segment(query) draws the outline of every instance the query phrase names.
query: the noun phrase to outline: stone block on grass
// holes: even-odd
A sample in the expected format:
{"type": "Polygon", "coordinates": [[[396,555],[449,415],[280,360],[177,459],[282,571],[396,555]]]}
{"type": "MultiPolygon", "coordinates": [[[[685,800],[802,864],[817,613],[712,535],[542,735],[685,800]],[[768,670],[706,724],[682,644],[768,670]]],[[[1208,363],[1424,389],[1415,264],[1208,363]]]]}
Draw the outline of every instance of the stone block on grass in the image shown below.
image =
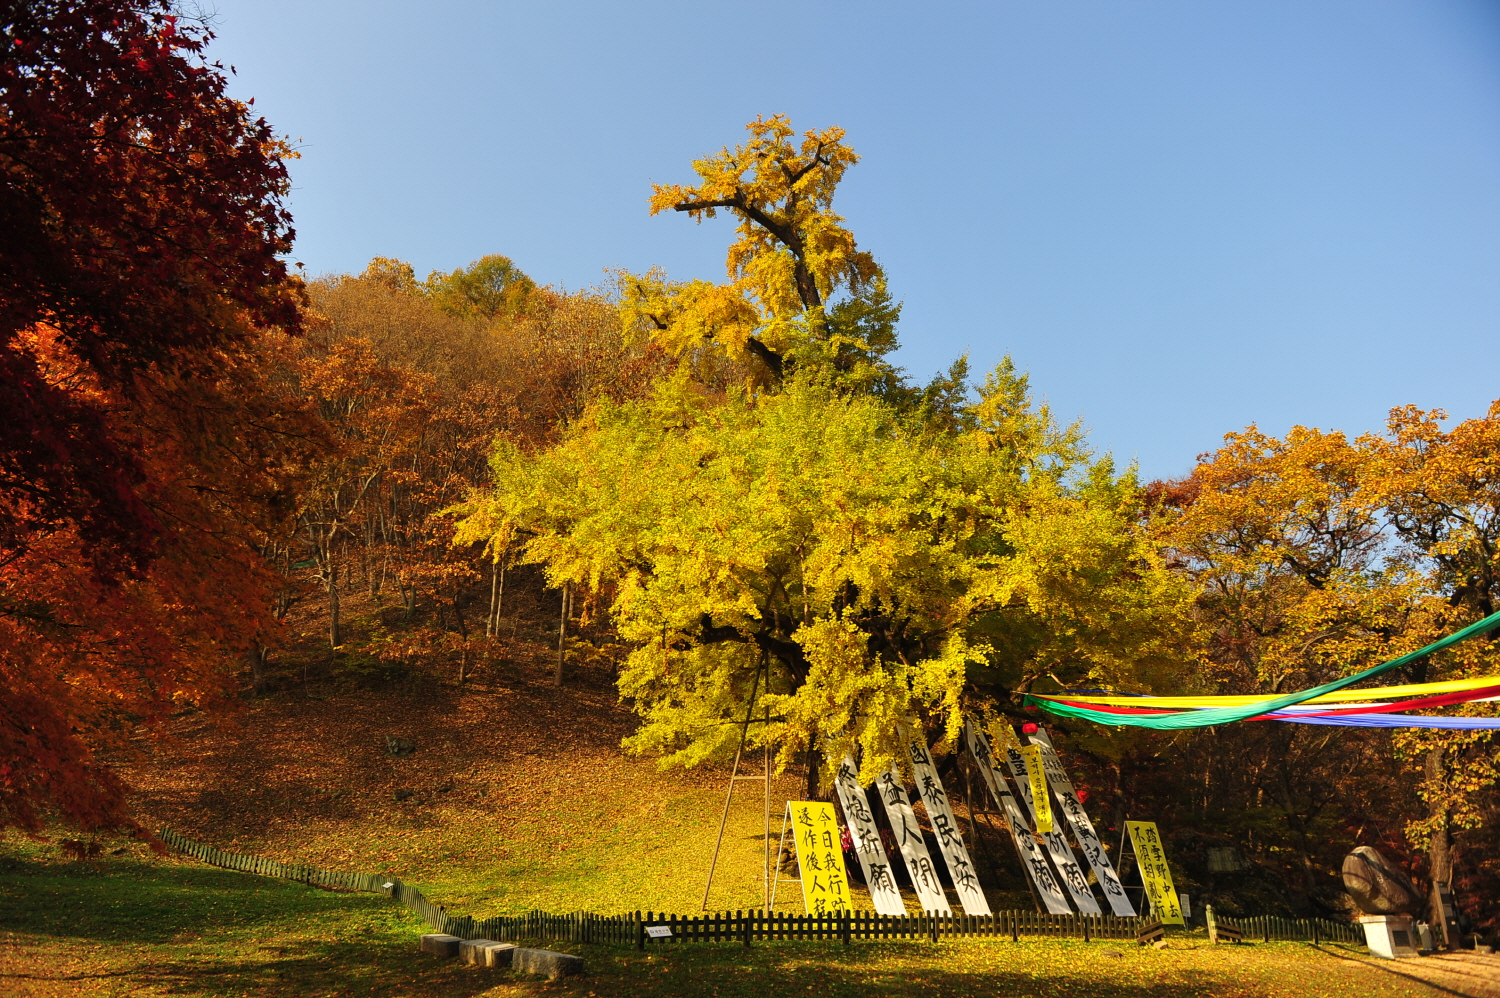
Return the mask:
{"type": "Polygon", "coordinates": [[[423,934],[420,941],[420,951],[447,958],[456,957],[459,952],[459,947],[462,941],[459,937],[447,934],[423,934]]]}
{"type": "Polygon", "coordinates": [[[512,965],[514,954],[518,947],[513,943],[494,943],[484,949],[484,965],[490,967],[508,967],[512,965]]]}
{"type": "Polygon", "coordinates": [[[518,948],[513,953],[513,968],[520,972],[541,975],[554,979],[583,973],[583,959],[578,956],[546,950],[518,948]]]}
{"type": "Polygon", "coordinates": [[[496,941],[485,939],[468,939],[460,941],[458,955],[461,962],[478,965],[486,965],[486,948],[498,944],[496,941]]]}

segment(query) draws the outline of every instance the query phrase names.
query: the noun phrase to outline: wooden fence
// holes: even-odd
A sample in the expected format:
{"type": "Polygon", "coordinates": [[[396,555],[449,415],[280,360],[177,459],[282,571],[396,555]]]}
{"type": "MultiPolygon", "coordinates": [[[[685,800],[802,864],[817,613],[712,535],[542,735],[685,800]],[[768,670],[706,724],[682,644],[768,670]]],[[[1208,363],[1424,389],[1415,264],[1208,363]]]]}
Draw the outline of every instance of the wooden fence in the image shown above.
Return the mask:
{"type": "MultiPolygon", "coordinates": [[[[644,947],[689,942],[739,942],[747,946],[758,940],[839,940],[976,938],[1019,940],[1023,938],[1059,938],[1134,941],[1149,919],[1007,911],[987,915],[935,915],[889,916],[860,911],[829,915],[799,915],[787,912],[744,910],[691,916],[645,911],[606,916],[585,912],[562,914],[534,911],[521,915],[484,918],[452,915],[397,877],[326,870],[221,851],[164,828],[159,837],[171,849],[211,865],[325,887],[386,894],[403,903],[435,930],[464,938],[509,941],[541,939],[644,947]],[[666,928],[670,935],[653,935],[646,930],[653,927],[666,928]]],[[[1241,928],[1247,941],[1364,941],[1358,927],[1325,920],[1269,918],[1222,919],[1241,928]]]]}
{"type": "Polygon", "coordinates": [[[1324,919],[1291,919],[1272,916],[1260,916],[1241,919],[1227,918],[1223,920],[1243,930],[1245,941],[1309,941],[1313,942],[1336,941],[1362,945],[1366,942],[1362,929],[1357,925],[1342,923],[1324,919]]]}

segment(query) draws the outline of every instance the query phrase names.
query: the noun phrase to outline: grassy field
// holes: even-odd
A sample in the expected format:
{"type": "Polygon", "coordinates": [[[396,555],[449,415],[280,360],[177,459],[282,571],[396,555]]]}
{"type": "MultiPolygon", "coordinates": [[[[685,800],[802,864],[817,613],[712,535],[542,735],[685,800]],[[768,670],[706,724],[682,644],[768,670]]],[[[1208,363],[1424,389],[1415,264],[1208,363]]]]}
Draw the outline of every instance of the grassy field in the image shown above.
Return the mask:
{"type": "MultiPolygon", "coordinates": [[[[399,875],[452,912],[484,916],[529,910],[696,911],[723,801],[724,772],[661,773],[648,761],[625,758],[617,746],[630,724],[601,676],[580,675],[566,691],[519,670],[481,678],[463,690],[430,682],[377,691],[284,692],[253,704],[234,727],[211,727],[200,717],[183,717],[150,760],[126,770],[142,817],[221,848],[328,867],[399,875]],[[386,735],[414,740],[416,754],[399,760],[385,753],[386,735]]],[[[66,861],[55,844],[0,837],[0,995],[285,995],[458,996],[481,995],[790,995],[1276,996],[1495,995],[1486,983],[1432,986],[1368,962],[1360,951],[1293,944],[1207,948],[1201,936],[1180,936],[1166,952],[1118,944],[1057,941],[854,944],[670,945],[648,953],[556,943],[586,956],[591,973],[582,979],[547,984],[419,955],[415,941],[427,928],[402,906],[381,896],[333,892],[154,856],[139,841],[107,839],[98,864],[66,861]]],[[[735,799],[711,908],[759,906],[764,825],[760,787],[735,799]]],[[[1030,908],[1026,891],[998,877],[988,887],[996,908],[1030,908]]],[[[773,786],[774,801],[800,796],[799,782],[791,776],[773,786]]],[[[800,910],[796,887],[788,883],[781,909],[800,910]]],[[[995,859],[998,837],[980,839],[995,859]]]]}
{"type": "Polygon", "coordinates": [[[584,978],[548,983],[420,955],[415,938],[426,928],[400,906],[380,896],[326,892],[291,883],[178,863],[119,857],[97,866],[48,859],[46,852],[11,840],[0,876],[0,993],[21,998],[81,995],[216,996],[459,996],[548,994],[590,996],[776,996],[780,995],[901,996],[1187,996],[1372,996],[1492,994],[1482,988],[1434,987],[1371,965],[1352,950],[1291,943],[1209,949],[1200,937],[1178,937],[1166,951],[1116,944],[1057,941],[854,944],[794,943],[662,947],[642,955],[627,949],[555,944],[585,956],[591,972],[584,978]]]}

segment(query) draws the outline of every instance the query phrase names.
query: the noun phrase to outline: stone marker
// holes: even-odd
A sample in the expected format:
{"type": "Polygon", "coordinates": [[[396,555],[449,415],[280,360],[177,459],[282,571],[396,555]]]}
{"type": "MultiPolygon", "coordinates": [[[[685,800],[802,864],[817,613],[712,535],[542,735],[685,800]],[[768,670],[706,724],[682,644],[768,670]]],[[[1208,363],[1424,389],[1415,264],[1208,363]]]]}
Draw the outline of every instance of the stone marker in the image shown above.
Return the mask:
{"type": "Polygon", "coordinates": [[[1355,918],[1364,930],[1369,951],[1372,956],[1385,959],[1397,959],[1419,956],[1411,915],[1362,915],[1355,918]]]}
{"type": "Polygon", "coordinates": [[[1404,874],[1390,864],[1378,850],[1368,846],[1360,846],[1346,856],[1342,868],[1342,878],[1346,889],[1362,912],[1369,915],[1394,915],[1415,913],[1422,905],[1422,898],[1404,874]]]}
{"type": "Polygon", "coordinates": [[[458,955],[461,962],[483,966],[487,964],[486,948],[498,944],[496,941],[485,939],[470,939],[461,941],[458,948],[458,955]]]}
{"type": "Polygon", "coordinates": [[[420,940],[420,951],[438,956],[451,958],[458,955],[461,940],[455,936],[447,934],[423,934],[420,940]]]}
{"type": "Polygon", "coordinates": [[[512,965],[513,956],[518,947],[513,943],[497,943],[488,944],[482,948],[481,953],[482,959],[476,962],[488,967],[508,967],[512,965]]]}
{"type": "Polygon", "coordinates": [[[513,951],[512,966],[519,972],[544,975],[550,979],[583,973],[583,958],[578,956],[546,950],[518,948],[513,951]]]}

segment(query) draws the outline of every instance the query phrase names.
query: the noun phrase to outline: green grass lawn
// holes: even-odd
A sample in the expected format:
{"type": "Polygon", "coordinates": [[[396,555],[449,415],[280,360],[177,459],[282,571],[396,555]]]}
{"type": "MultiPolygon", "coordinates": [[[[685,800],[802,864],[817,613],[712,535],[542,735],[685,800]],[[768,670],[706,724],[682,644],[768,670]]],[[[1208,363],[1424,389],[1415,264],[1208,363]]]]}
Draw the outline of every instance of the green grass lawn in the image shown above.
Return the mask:
{"type": "Polygon", "coordinates": [[[53,850],[10,839],[0,846],[0,994],[22,998],[63,995],[298,996],[306,995],[439,996],[551,994],[589,996],[905,996],[1016,995],[1186,998],[1190,996],[1374,996],[1443,994],[1372,967],[1354,951],[1292,943],[1208,948],[1199,937],[1179,937],[1164,951],[1117,943],[1056,940],[856,943],[780,943],[667,945],[647,951],[564,943],[550,945],[586,956],[587,977],[550,983],[419,955],[416,938],[427,929],[402,906],[378,895],[327,892],[290,882],[129,855],[92,865],[59,861],[53,850]]]}

